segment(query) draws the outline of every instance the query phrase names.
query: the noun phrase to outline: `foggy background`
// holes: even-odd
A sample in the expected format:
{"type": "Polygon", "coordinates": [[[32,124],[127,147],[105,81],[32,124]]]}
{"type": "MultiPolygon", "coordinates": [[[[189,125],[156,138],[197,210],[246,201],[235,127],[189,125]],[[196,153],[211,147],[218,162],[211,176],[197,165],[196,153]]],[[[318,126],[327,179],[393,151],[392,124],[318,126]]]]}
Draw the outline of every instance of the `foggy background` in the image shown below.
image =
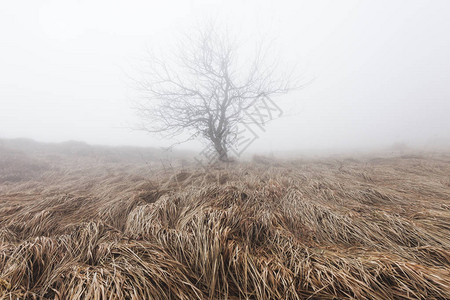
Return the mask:
{"type": "MultiPolygon", "coordinates": [[[[410,146],[450,145],[450,1],[236,1],[3,1],[0,6],[0,138],[26,137],[46,142],[76,140],[106,145],[168,146],[169,142],[143,132],[129,130],[139,121],[131,107],[138,94],[128,77],[140,60],[145,57],[147,45],[161,45],[175,33],[207,18],[214,18],[245,34],[267,34],[274,38],[284,61],[299,63],[300,72],[310,83],[302,89],[281,97],[279,103],[286,116],[270,124],[248,151],[268,152],[323,149],[362,149],[388,147],[394,143],[405,143],[410,146]]],[[[183,149],[201,149],[201,144],[195,142],[177,147],[183,149]]]]}

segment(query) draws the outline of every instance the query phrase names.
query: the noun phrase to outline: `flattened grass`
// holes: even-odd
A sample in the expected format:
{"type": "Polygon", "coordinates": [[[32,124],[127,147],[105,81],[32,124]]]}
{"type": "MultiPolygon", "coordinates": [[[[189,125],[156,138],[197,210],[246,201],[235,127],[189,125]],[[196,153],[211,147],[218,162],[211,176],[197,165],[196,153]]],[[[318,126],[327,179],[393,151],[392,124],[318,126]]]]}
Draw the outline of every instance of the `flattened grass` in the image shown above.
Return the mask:
{"type": "Polygon", "coordinates": [[[328,299],[450,299],[450,156],[437,154],[420,156],[285,162],[274,163],[267,159],[259,158],[253,162],[215,168],[208,171],[193,168],[177,171],[171,174],[151,174],[138,166],[90,166],[83,169],[50,169],[37,179],[0,186],[0,299],[328,299]]]}

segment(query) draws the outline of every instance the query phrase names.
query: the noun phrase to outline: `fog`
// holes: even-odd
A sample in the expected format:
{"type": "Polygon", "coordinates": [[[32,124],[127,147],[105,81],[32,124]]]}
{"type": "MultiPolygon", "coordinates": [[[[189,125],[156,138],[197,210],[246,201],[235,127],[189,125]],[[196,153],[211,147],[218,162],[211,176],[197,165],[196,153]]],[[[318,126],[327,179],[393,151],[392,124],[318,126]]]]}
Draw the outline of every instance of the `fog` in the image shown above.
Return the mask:
{"type": "MultiPolygon", "coordinates": [[[[264,152],[384,148],[396,143],[419,147],[450,144],[450,1],[423,1],[176,1],[69,1],[3,1],[0,12],[0,138],[26,137],[46,142],[77,140],[93,144],[163,147],[173,143],[157,136],[130,129],[139,121],[132,107],[138,95],[130,77],[150,46],[163,46],[178,32],[206,19],[215,19],[229,26],[237,33],[273,36],[282,59],[290,63],[297,63],[306,84],[300,89],[276,99],[283,110],[283,117],[271,123],[250,148],[249,152],[264,152]]],[[[177,147],[181,149],[201,149],[201,144],[195,141],[177,147]]]]}

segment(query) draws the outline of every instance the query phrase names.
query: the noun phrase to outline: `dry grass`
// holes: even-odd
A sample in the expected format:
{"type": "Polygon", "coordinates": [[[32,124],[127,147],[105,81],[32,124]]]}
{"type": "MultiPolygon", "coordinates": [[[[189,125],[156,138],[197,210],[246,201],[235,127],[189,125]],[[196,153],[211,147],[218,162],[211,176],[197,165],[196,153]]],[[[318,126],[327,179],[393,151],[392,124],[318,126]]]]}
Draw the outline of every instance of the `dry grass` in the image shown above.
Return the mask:
{"type": "MultiPolygon", "coordinates": [[[[121,162],[100,164],[88,159],[65,161],[56,165],[49,161],[34,163],[21,158],[20,165],[46,166],[40,170],[15,170],[14,180],[7,181],[7,170],[0,171],[0,178],[6,179],[0,185],[0,299],[295,299],[450,299],[450,156],[443,154],[416,156],[276,162],[260,157],[253,162],[212,169],[207,171],[193,168],[168,172],[121,162]]],[[[7,166],[17,168],[10,159],[7,166]]]]}

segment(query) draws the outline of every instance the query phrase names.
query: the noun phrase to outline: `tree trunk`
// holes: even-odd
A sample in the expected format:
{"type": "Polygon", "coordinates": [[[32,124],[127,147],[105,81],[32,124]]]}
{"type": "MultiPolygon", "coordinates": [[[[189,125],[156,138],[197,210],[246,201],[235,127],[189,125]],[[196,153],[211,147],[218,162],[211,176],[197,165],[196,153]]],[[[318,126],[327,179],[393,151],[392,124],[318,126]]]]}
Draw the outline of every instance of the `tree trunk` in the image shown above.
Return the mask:
{"type": "Polygon", "coordinates": [[[219,152],[219,160],[223,162],[229,162],[228,154],[227,154],[226,150],[223,150],[221,154],[219,152]]]}
{"type": "Polygon", "coordinates": [[[228,152],[226,148],[227,147],[223,145],[221,141],[214,141],[214,146],[216,151],[218,155],[219,160],[222,162],[228,162],[229,160],[228,156],[228,152]]]}

